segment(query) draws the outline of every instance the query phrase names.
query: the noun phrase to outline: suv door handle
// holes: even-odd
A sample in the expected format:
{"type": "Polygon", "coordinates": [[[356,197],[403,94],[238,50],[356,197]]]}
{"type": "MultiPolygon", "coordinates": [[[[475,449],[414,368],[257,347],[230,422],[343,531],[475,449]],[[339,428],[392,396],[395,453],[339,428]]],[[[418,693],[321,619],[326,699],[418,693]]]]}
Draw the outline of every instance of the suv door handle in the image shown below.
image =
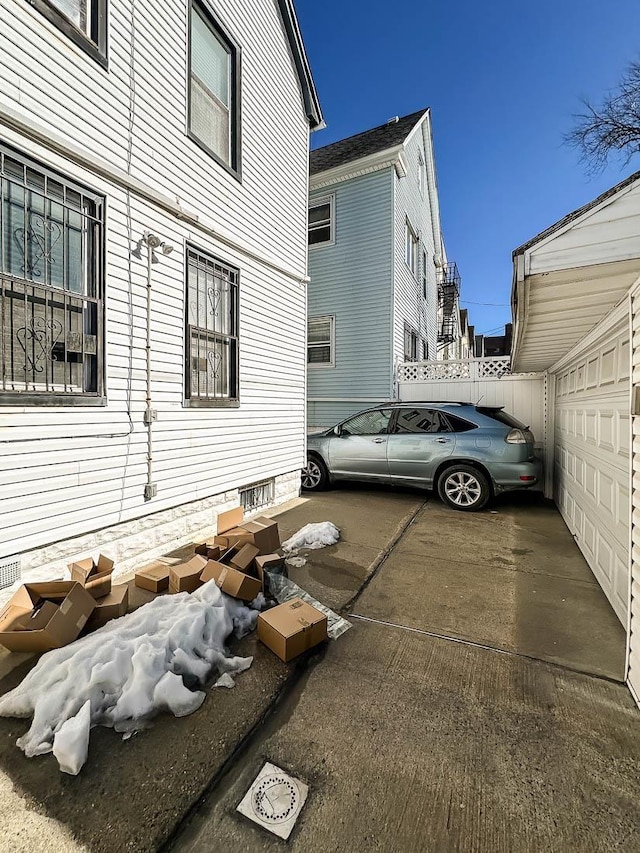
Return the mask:
{"type": "Polygon", "coordinates": [[[387,440],[384,438],[375,438],[374,440],[373,438],[373,443],[380,444],[385,442],[387,440]]]}
{"type": "Polygon", "coordinates": [[[436,443],[442,443],[440,444],[449,443],[450,441],[450,439],[444,438],[440,438],[436,440],[436,443]]]}

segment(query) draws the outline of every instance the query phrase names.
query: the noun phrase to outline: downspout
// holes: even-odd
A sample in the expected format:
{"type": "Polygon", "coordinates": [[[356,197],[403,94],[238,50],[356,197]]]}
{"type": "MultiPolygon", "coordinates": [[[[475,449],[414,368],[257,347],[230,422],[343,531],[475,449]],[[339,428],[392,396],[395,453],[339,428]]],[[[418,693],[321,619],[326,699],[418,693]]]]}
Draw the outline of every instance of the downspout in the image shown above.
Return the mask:
{"type": "Polygon", "coordinates": [[[147,430],[147,481],[144,488],[144,500],[148,501],[157,495],[157,485],[152,482],[153,464],[153,422],[157,417],[157,412],[152,409],[151,380],[151,338],[150,333],[151,311],[152,266],[153,250],[150,240],[152,235],[146,234],[147,254],[147,283],[146,306],[146,404],[144,420],[147,430]]]}

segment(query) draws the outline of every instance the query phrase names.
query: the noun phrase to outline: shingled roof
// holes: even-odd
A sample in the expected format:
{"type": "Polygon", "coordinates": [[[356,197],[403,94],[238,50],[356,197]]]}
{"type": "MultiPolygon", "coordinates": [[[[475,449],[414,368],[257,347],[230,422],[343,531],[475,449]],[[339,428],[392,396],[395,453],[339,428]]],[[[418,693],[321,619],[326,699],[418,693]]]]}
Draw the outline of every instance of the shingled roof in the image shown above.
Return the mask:
{"type": "Polygon", "coordinates": [[[422,109],[391,123],[387,123],[315,150],[310,153],[310,174],[315,174],[362,158],[402,144],[416,124],[426,113],[428,109],[422,109]]]}

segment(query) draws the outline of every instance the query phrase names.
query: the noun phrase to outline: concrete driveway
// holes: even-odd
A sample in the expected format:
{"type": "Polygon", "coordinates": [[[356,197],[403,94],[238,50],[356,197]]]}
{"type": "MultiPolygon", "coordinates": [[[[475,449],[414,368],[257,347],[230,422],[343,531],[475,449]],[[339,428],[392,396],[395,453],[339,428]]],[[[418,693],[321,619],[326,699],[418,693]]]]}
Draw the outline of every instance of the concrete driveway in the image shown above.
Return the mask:
{"type": "MultiPolygon", "coordinates": [[[[626,688],[619,682],[624,660],[624,634],[555,509],[534,496],[503,499],[493,510],[471,516],[454,513],[433,500],[419,506],[402,535],[389,545],[373,578],[351,604],[353,629],[316,656],[314,664],[174,840],[171,848],[180,852],[278,850],[283,844],[236,813],[235,809],[266,760],[309,783],[310,796],[287,846],[294,851],[546,851],[603,851],[640,849],[637,803],[640,796],[640,717],[626,688]]],[[[320,598],[335,589],[329,548],[300,570],[320,598]]],[[[318,498],[326,506],[349,505],[363,493],[346,487],[318,498]]]]}
{"type": "MultiPolygon", "coordinates": [[[[216,691],[195,714],[182,719],[160,716],[152,728],[125,742],[110,729],[93,731],[88,764],[77,778],[60,775],[51,755],[27,760],[14,744],[26,722],[0,719],[0,851],[142,851],[277,850],[284,845],[234,811],[266,759],[308,782],[311,794],[288,845],[293,850],[545,851],[640,849],[637,804],[640,793],[640,716],[620,678],[624,656],[624,634],[553,506],[532,497],[503,499],[491,510],[472,516],[455,513],[418,492],[344,487],[298,501],[278,516],[283,538],[310,521],[334,521],[342,530],[338,545],[309,554],[307,565],[290,573],[299,584],[325,603],[351,613],[352,630],[295,665],[285,666],[250,636],[239,645],[242,654],[255,653],[254,664],[231,691],[216,691]]],[[[1,693],[15,684],[33,662],[24,661],[0,682],[1,693]]]]}

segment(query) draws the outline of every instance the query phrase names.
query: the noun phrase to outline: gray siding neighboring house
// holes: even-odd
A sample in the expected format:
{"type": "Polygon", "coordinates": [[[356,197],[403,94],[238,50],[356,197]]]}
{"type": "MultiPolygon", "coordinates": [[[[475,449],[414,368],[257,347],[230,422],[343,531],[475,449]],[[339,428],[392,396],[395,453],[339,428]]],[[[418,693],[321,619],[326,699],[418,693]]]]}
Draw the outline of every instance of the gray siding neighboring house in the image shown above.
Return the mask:
{"type": "Polygon", "coordinates": [[[444,258],[442,243],[429,110],[425,109],[310,153],[310,195],[308,420],[309,428],[327,426],[360,409],[395,397],[395,365],[402,361],[436,358],[438,302],[437,271],[444,258]]]}

